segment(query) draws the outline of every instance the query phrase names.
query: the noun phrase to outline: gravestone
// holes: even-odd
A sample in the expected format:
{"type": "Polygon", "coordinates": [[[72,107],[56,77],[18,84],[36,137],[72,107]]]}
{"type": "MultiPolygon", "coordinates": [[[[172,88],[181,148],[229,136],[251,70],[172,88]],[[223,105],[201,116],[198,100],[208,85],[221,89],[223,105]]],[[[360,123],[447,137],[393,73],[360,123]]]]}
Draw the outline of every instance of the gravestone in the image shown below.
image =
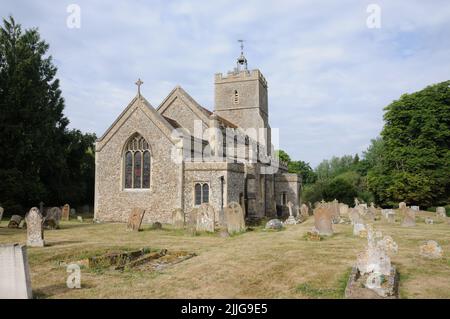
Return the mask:
{"type": "Polygon", "coordinates": [[[445,207],[437,207],[436,209],[436,213],[438,217],[446,217],[446,211],[445,207]]]}
{"type": "Polygon", "coordinates": [[[46,214],[44,220],[44,226],[49,229],[55,229],[59,228],[59,224],[61,219],[61,214],[62,216],[61,209],[58,207],[54,207],[47,209],[46,214]]]}
{"type": "Polygon", "coordinates": [[[287,204],[287,206],[289,210],[289,216],[284,223],[286,225],[293,225],[298,223],[293,215],[293,213],[292,209],[293,205],[292,202],[289,201],[287,204]]]}
{"type": "Polygon", "coordinates": [[[136,208],[133,208],[129,216],[126,229],[129,231],[138,231],[140,230],[145,211],[144,209],[135,207],[136,208]]]}
{"type": "Polygon", "coordinates": [[[363,236],[367,234],[367,230],[364,224],[365,223],[359,222],[355,222],[353,225],[353,235],[358,236],[364,237],[366,236],[363,236]],[[365,232],[364,235],[361,233],[365,232]]]}
{"type": "Polygon", "coordinates": [[[306,204],[302,204],[300,208],[301,215],[306,218],[307,217],[309,216],[309,209],[307,205],[306,204]]]}
{"type": "Polygon", "coordinates": [[[4,210],[3,207],[0,207],[0,223],[1,223],[2,218],[4,210]]]}
{"type": "Polygon", "coordinates": [[[405,215],[401,226],[404,227],[411,227],[416,226],[415,217],[416,212],[410,208],[408,209],[409,208],[405,209],[405,215]]]}
{"type": "Polygon", "coordinates": [[[421,209],[420,208],[419,206],[411,206],[411,209],[417,212],[421,209]]]}
{"type": "Polygon", "coordinates": [[[426,217],[424,221],[426,225],[427,224],[433,224],[434,222],[432,218],[428,217],[426,217]]]}
{"type": "Polygon", "coordinates": [[[77,221],[79,222],[83,222],[83,217],[81,216],[77,216],[77,221]]]}
{"type": "Polygon", "coordinates": [[[388,223],[395,223],[395,212],[392,210],[390,210],[387,214],[387,219],[388,223]]]}
{"type": "Polygon", "coordinates": [[[198,208],[193,208],[189,213],[187,217],[187,228],[188,232],[192,235],[194,235],[196,234],[197,216],[198,212],[198,208]]]}
{"type": "Polygon", "coordinates": [[[12,215],[10,221],[8,225],[8,228],[19,228],[19,226],[23,218],[19,215],[12,215]]]}
{"type": "Polygon", "coordinates": [[[430,240],[424,244],[420,246],[420,255],[423,257],[431,259],[437,259],[442,257],[443,253],[443,251],[441,247],[436,241],[430,240]]]}
{"type": "Polygon", "coordinates": [[[0,299],[28,299],[32,298],[32,293],[26,247],[18,244],[0,244],[0,299]]]}
{"type": "Polygon", "coordinates": [[[69,204],[65,204],[62,209],[62,214],[61,219],[64,221],[69,221],[70,210],[70,206],[69,204]]]}
{"type": "Polygon", "coordinates": [[[32,207],[25,217],[27,228],[27,246],[34,247],[43,247],[44,245],[43,219],[42,215],[37,207],[32,207]]]}
{"type": "Polygon", "coordinates": [[[206,203],[202,203],[198,209],[197,214],[196,232],[197,231],[199,231],[214,232],[215,226],[215,213],[214,209],[210,204],[206,203]]]}
{"type": "Polygon", "coordinates": [[[339,208],[340,217],[341,216],[345,216],[345,217],[349,215],[349,206],[346,204],[341,204],[339,208]]]}
{"type": "Polygon", "coordinates": [[[173,210],[172,215],[172,223],[174,228],[179,229],[183,229],[184,227],[184,223],[185,223],[183,210],[181,208],[177,208],[173,210]]]}
{"type": "Polygon", "coordinates": [[[314,210],[314,220],[315,230],[320,234],[318,235],[323,235],[327,236],[333,234],[332,221],[332,213],[329,208],[323,207],[319,207],[314,210]]]}
{"type": "Polygon", "coordinates": [[[400,202],[399,205],[399,209],[405,209],[406,207],[406,203],[404,202],[400,202]]]}
{"type": "Polygon", "coordinates": [[[349,216],[351,223],[352,224],[353,224],[361,219],[362,221],[362,218],[357,209],[355,208],[351,208],[350,211],[349,216]]]}
{"type": "Polygon", "coordinates": [[[239,232],[245,231],[246,227],[245,225],[244,214],[242,209],[240,205],[236,202],[232,202],[228,204],[224,211],[225,213],[225,219],[228,233],[231,234],[239,232]]]}

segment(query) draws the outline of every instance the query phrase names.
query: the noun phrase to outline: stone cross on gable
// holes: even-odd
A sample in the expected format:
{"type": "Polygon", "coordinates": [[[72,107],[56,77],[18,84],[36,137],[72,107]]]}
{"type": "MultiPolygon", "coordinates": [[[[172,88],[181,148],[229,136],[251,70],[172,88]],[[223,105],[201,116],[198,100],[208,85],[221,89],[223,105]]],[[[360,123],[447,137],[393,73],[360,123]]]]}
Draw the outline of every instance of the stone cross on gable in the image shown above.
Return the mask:
{"type": "Polygon", "coordinates": [[[144,82],[139,78],[135,84],[137,85],[138,89],[138,93],[139,97],[141,95],[140,92],[140,87],[144,82]]]}

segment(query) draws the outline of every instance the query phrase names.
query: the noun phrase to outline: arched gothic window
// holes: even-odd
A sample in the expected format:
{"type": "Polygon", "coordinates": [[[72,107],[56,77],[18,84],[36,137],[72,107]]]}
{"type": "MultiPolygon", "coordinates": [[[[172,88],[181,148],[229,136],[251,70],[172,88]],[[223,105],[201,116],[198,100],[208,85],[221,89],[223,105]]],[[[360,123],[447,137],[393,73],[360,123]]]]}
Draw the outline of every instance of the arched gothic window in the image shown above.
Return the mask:
{"type": "Polygon", "coordinates": [[[208,203],[209,201],[209,185],[206,183],[196,183],[194,187],[194,201],[195,205],[200,205],[203,203],[208,203]]]}
{"type": "Polygon", "coordinates": [[[129,139],[125,147],[124,164],[124,188],[142,189],[146,189],[150,188],[151,155],[147,141],[139,134],[135,134],[132,138],[129,139]]]}

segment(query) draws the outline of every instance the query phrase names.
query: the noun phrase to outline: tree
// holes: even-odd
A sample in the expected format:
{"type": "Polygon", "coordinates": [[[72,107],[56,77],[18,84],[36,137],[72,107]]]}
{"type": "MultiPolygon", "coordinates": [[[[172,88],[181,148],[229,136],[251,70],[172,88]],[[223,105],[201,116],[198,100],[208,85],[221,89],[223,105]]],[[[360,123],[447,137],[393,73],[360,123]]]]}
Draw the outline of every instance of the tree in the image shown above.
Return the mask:
{"type": "Polygon", "coordinates": [[[399,100],[395,101],[386,107],[384,118],[385,124],[381,134],[383,141],[381,146],[373,143],[373,147],[383,147],[382,155],[378,150],[373,151],[374,158],[367,160],[378,161],[368,172],[368,183],[370,188],[375,194],[377,200],[387,205],[393,205],[401,201],[405,201],[409,204],[418,204],[424,206],[438,205],[448,202],[450,190],[450,80],[430,86],[418,92],[402,95],[399,100]]]}
{"type": "Polygon", "coordinates": [[[343,178],[334,178],[323,190],[323,196],[324,200],[328,201],[332,201],[336,199],[340,202],[345,203],[352,206],[355,197],[357,197],[357,190],[355,186],[351,183],[343,178]]]}
{"type": "MultiPolygon", "coordinates": [[[[59,86],[59,80],[55,77],[57,70],[52,61],[52,57],[46,55],[50,45],[41,39],[37,29],[24,30],[10,17],[3,20],[3,25],[0,30],[0,143],[2,150],[0,161],[0,202],[7,211],[22,214],[32,206],[37,205],[41,200],[50,205],[60,205],[64,202],[81,199],[78,191],[83,193],[81,184],[89,182],[86,175],[93,176],[93,157],[86,154],[87,149],[92,149],[95,136],[82,134],[78,131],[68,132],[67,127],[69,120],[63,115],[64,103],[59,86]]],[[[84,189],[91,187],[86,185],[84,189]]]]}

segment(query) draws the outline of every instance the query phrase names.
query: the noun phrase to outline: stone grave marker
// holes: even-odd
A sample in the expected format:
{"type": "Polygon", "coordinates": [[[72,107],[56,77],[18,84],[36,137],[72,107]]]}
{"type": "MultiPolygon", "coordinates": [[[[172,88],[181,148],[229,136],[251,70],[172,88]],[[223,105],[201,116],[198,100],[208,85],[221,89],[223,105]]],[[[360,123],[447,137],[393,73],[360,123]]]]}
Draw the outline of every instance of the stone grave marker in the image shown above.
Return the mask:
{"type": "Polygon", "coordinates": [[[28,299],[32,298],[31,279],[30,281],[29,269],[26,246],[17,244],[0,244],[0,299],[28,299]]]}
{"type": "Polygon", "coordinates": [[[420,210],[420,207],[418,206],[411,206],[411,209],[417,212],[421,211],[420,210]]]}
{"type": "Polygon", "coordinates": [[[341,216],[348,216],[349,214],[349,206],[346,204],[341,204],[339,208],[340,217],[341,216]]]}
{"type": "Polygon", "coordinates": [[[215,213],[214,209],[210,204],[206,203],[202,203],[198,209],[197,215],[196,230],[197,231],[199,231],[214,232],[215,226],[215,213]]]}
{"type": "Polygon", "coordinates": [[[69,204],[65,204],[62,209],[62,214],[61,219],[64,221],[69,221],[70,213],[70,206],[69,204]]]}
{"type": "Polygon", "coordinates": [[[428,217],[426,217],[424,221],[426,225],[427,224],[433,224],[434,222],[432,218],[428,217]]]}
{"type": "Polygon", "coordinates": [[[443,255],[443,251],[441,247],[436,241],[430,240],[420,246],[420,255],[423,257],[431,259],[437,259],[442,257],[443,255]]]}
{"type": "Polygon", "coordinates": [[[272,219],[268,221],[265,226],[265,229],[280,230],[284,227],[283,226],[282,222],[278,219],[272,219]]]}
{"type": "Polygon", "coordinates": [[[55,229],[59,228],[59,225],[61,218],[62,213],[60,208],[58,207],[54,207],[47,209],[44,221],[44,226],[49,229],[55,229]]]}
{"type": "Polygon", "coordinates": [[[446,217],[446,211],[445,207],[437,207],[436,209],[436,213],[438,217],[446,217]]]}
{"type": "Polygon", "coordinates": [[[83,222],[83,217],[81,216],[77,216],[77,221],[79,222],[83,222]]]}
{"type": "Polygon", "coordinates": [[[401,226],[406,227],[411,227],[416,226],[415,216],[416,212],[410,208],[408,209],[409,208],[405,209],[405,215],[401,226]]]}
{"type": "Polygon", "coordinates": [[[225,220],[227,228],[228,233],[231,234],[239,232],[245,231],[246,227],[245,224],[244,213],[242,207],[236,202],[232,202],[228,204],[224,211],[225,213],[225,220]]]}
{"type": "Polygon", "coordinates": [[[198,208],[193,208],[188,215],[187,222],[187,228],[189,232],[191,235],[195,235],[196,234],[197,216],[198,212],[198,208]]]}
{"type": "Polygon", "coordinates": [[[309,209],[307,205],[306,204],[302,204],[300,208],[301,215],[306,218],[307,217],[309,216],[309,209]]]}
{"type": "Polygon", "coordinates": [[[133,208],[129,216],[126,229],[129,231],[138,231],[140,230],[145,211],[144,209],[135,207],[136,208],[133,208]]]}
{"type": "Polygon", "coordinates": [[[23,218],[19,215],[12,215],[10,221],[8,225],[8,228],[19,228],[19,226],[23,218]]]}
{"type": "Polygon", "coordinates": [[[400,202],[399,205],[399,209],[405,209],[407,207],[405,202],[400,202]]]}
{"type": "Polygon", "coordinates": [[[289,216],[284,223],[286,225],[293,225],[298,223],[293,215],[293,209],[292,211],[293,203],[289,201],[288,200],[287,206],[289,210],[289,216]]]}
{"type": "Polygon", "coordinates": [[[183,229],[185,223],[183,210],[181,208],[177,208],[173,210],[172,215],[172,223],[174,228],[179,229],[183,229]]]}
{"type": "Polygon", "coordinates": [[[328,209],[330,208],[323,207],[319,207],[314,210],[314,220],[315,230],[320,234],[318,235],[323,235],[327,236],[333,234],[332,221],[332,212],[328,209]]]}
{"type": "Polygon", "coordinates": [[[0,207],[0,224],[1,222],[4,210],[4,208],[2,207],[0,207]]]}
{"type": "Polygon", "coordinates": [[[34,247],[43,247],[44,245],[43,219],[42,215],[37,207],[32,207],[25,217],[27,228],[27,246],[34,247]]]}

